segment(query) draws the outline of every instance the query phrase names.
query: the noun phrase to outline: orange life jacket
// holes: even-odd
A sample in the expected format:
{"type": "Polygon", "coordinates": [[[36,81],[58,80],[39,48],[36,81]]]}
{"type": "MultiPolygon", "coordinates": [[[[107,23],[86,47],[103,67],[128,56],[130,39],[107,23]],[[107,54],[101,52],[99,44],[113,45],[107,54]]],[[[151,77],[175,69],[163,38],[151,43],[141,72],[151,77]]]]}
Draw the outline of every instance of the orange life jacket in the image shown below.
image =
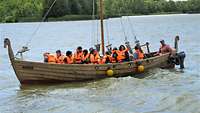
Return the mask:
{"type": "Polygon", "coordinates": [[[62,54],[61,56],[57,57],[59,56],[56,56],[56,63],[60,64],[64,64],[64,56],[62,54]]]}
{"type": "Polygon", "coordinates": [[[76,52],[74,55],[75,62],[79,64],[83,61],[82,60],[83,52],[79,53],[76,52]]]}
{"type": "Polygon", "coordinates": [[[103,58],[101,63],[103,64],[108,63],[112,63],[112,59],[113,60],[111,56],[109,55],[105,55],[103,58]]]}
{"type": "Polygon", "coordinates": [[[138,59],[144,59],[144,54],[138,49],[139,50],[135,50],[135,52],[138,56],[138,59]]]}
{"type": "Polygon", "coordinates": [[[125,52],[127,52],[127,48],[126,50],[121,50],[123,51],[118,50],[117,53],[118,56],[117,57],[118,62],[120,62],[125,59],[126,59],[125,52]]]}
{"type": "Polygon", "coordinates": [[[56,63],[56,59],[55,55],[51,54],[49,54],[47,55],[48,59],[48,63],[56,63]]]}
{"type": "Polygon", "coordinates": [[[112,63],[116,63],[118,60],[117,60],[117,56],[118,56],[117,52],[118,50],[112,50],[112,63]],[[114,54],[116,54],[114,55],[114,54]],[[116,56],[115,55],[116,55],[116,56]]]}
{"type": "Polygon", "coordinates": [[[82,55],[82,61],[87,61],[85,60],[89,59],[90,54],[89,53],[86,55],[82,55]]]}
{"type": "Polygon", "coordinates": [[[65,59],[65,63],[68,64],[73,64],[73,55],[72,57],[66,56],[65,59]]]}
{"type": "Polygon", "coordinates": [[[96,55],[90,54],[90,62],[94,64],[99,64],[101,60],[100,61],[100,57],[98,53],[96,55]]]}

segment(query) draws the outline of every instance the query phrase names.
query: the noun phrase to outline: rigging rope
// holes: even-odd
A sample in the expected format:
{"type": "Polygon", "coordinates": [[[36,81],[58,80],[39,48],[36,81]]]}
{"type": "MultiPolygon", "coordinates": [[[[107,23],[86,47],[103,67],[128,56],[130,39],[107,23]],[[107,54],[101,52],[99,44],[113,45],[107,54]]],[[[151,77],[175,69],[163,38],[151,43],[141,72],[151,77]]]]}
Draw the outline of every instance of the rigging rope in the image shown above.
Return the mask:
{"type": "Polygon", "coordinates": [[[95,21],[97,22],[97,41],[96,39],[98,45],[99,43],[99,34],[100,36],[99,30],[99,26],[98,28],[99,24],[99,21],[95,21]]]}
{"type": "Polygon", "coordinates": [[[107,36],[107,40],[108,46],[110,44],[110,40],[109,29],[109,24],[108,26],[109,22],[108,23],[109,20],[107,18],[106,25],[106,30],[107,36]]]}
{"type": "Polygon", "coordinates": [[[128,38],[127,38],[124,25],[122,21],[122,17],[121,16],[120,21],[122,30],[125,37],[125,42],[129,41],[128,40],[128,38]]]}
{"type": "Polygon", "coordinates": [[[131,31],[131,32],[134,37],[135,43],[139,43],[139,40],[138,40],[134,30],[132,26],[133,26],[131,20],[130,22],[130,17],[127,16],[127,20],[128,20],[131,31]]]}

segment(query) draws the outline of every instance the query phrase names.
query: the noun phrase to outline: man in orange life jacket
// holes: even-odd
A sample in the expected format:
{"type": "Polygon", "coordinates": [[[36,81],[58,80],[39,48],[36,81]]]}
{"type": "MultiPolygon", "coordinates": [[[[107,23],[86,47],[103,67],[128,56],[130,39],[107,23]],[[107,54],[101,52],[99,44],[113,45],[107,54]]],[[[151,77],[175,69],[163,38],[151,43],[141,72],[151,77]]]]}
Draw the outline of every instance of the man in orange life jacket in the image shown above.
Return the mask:
{"type": "Polygon", "coordinates": [[[104,64],[112,63],[112,58],[110,53],[108,52],[107,51],[103,58],[101,63],[104,64]]]}
{"type": "Polygon", "coordinates": [[[135,46],[134,60],[144,59],[144,56],[143,51],[138,47],[140,46],[135,46]]]}
{"type": "Polygon", "coordinates": [[[56,59],[56,63],[60,64],[64,64],[64,57],[59,49],[58,51],[57,49],[56,53],[56,57],[55,55],[56,59]]]}
{"type": "Polygon", "coordinates": [[[76,50],[76,52],[74,54],[74,59],[76,64],[81,64],[82,62],[82,57],[83,53],[82,48],[80,45],[76,50]]]}
{"type": "Polygon", "coordinates": [[[90,54],[89,54],[87,49],[85,49],[84,51],[83,49],[82,62],[84,64],[88,64],[90,61],[89,56],[90,58],[90,54]]]}
{"type": "Polygon", "coordinates": [[[129,61],[129,56],[128,49],[124,47],[126,46],[122,45],[118,48],[120,49],[117,51],[118,56],[117,57],[118,62],[124,62],[129,61]]]}
{"type": "Polygon", "coordinates": [[[100,61],[100,56],[97,50],[93,49],[92,51],[91,49],[90,58],[90,62],[94,64],[99,64],[101,60],[100,61]]]}
{"type": "Polygon", "coordinates": [[[67,64],[73,64],[74,63],[73,58],[72,52],[71,51],[67,51],[66,53],[66,57],[64,59],[64,63],[67,64]]]}

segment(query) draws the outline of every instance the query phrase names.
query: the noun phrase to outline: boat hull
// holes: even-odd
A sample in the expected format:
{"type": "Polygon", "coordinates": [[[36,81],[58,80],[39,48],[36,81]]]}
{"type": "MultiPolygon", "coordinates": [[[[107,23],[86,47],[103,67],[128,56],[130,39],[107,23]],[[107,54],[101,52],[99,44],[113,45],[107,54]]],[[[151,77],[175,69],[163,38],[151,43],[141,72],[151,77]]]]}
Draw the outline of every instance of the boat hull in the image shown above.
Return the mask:
{"type": "Polygon", "coordinates": [[[122,63],[104,64],[54,64],[26,61],[14,60],[12,64],[18,79],[19,80],[21,84],[40,83],[40,84],[47,83],[51,83],[72,82],[76,82],[94,80],[106,78],[110,77],[111,76],[107,76],[107,70],[112,69],[114,73],[115,74],[111,77],[121,77],[138,74],[137,67],[138,69],[138,62],[145,67],[145,71],[146,71],[152,68],[169,66],[168,62],[169,54],[165,54],[163,55],[154,57],[142,60],[122,63]]]}

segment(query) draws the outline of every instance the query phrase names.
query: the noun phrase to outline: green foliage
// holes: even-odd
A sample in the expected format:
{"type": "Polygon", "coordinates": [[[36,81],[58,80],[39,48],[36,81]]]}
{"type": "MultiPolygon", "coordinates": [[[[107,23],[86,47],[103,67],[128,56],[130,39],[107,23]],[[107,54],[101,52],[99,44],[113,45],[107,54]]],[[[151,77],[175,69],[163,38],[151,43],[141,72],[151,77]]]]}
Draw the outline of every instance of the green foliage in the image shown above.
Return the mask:
{"type": "MultiPolygon", "coordinates": [[[[91,15],[92,11],[92,5],[93,7],[92,3],[93,3],[92,1],[94,0],[57,0],[57,1],[54,6],[53,6],[51,11],[48,16],[49,17],[59,17],[70,14],[85,15],[91,15]]],[[[55,0],[44,0],[43,5],[44,8],[43,15],[46,13],[51,6],[54,1],[55,0]]]]}
{"type": "Polygon", "coordinates": [[[196,12],[200,12],[200,0],[196,0],[180,1],[174,2],[176,1],[168,0],[170,1],[162,0],[105,0],[105,9],[106,15],[110,16],[111,15],[125,15],[142,14],[164,13],[162,12],[171,13],[179,13],[196,12]]]}
{"type": "Polygon", "coordinates": [[[19,17],[27,17],[36,16],[40,16],[41,12],[43,9],[42,4],[40,0],[1,0],[0,5],[0,21],[3,22],[17,22],[19,17]]]}
{"type": "MultiPolygon", "coordinates": [[[[104,0],[105,15],[109,17],[115,16],[128,15],[154,14],[157,13],[199,13],[200,11],[200,0],[177,1],[176,2],[171,0],[165,1],[167,0],[104,0]]],[[[37,21],[41,19],[46,13],[50,7],[54,0],[1,0],[0,5],[0,22],[7,22],[30,21],[37,21]]],[[[50,20],[56,20],[56,18],[59,20],[65,19],[64,20],[72,19],[87,18],[92,14],[93,0],[58,0],[52,8],[47,17],[52,19],[50,20]],[[74,15],[72,16],[67,16],[65,15],[74,15]],[[76,15],[78,16],[73,16],[76,15]]],[[[95,0],[95,14],[99,13],[97,11],[99,0],[95,0]]]]}

